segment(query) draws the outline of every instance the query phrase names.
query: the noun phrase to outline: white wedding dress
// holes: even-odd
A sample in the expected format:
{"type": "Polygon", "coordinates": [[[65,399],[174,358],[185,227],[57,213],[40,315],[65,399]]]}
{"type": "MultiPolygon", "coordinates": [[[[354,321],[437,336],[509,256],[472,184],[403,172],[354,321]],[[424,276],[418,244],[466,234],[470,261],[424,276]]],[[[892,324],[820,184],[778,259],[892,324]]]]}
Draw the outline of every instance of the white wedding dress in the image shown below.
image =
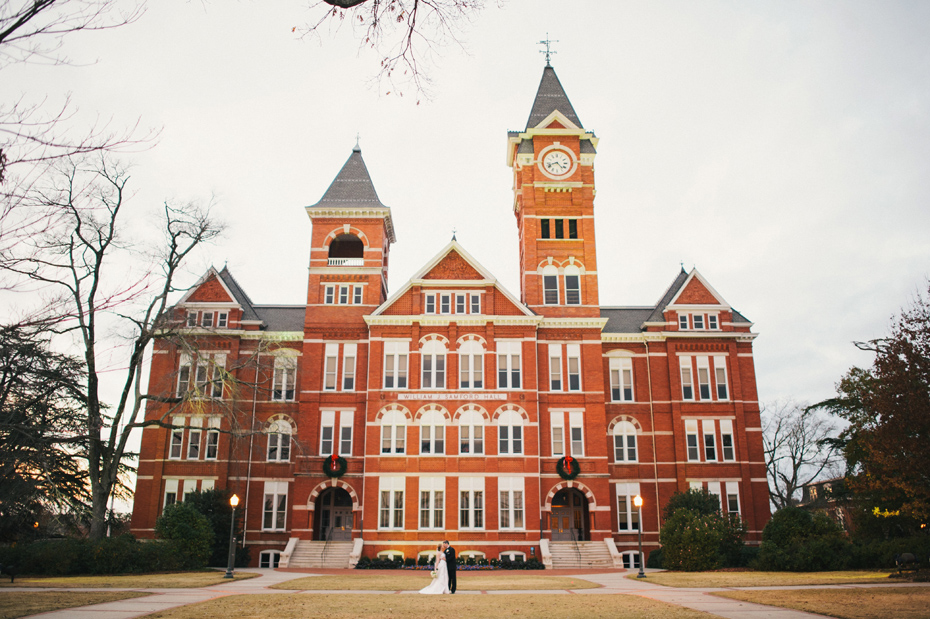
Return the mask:
{"type": "Polygon", "coordinates": [[[449,585],[449,579],[445,557],[441,552],[437,556],[437,577],[426,587],[419,591],[420,594],[450,594],[449,585]]]}

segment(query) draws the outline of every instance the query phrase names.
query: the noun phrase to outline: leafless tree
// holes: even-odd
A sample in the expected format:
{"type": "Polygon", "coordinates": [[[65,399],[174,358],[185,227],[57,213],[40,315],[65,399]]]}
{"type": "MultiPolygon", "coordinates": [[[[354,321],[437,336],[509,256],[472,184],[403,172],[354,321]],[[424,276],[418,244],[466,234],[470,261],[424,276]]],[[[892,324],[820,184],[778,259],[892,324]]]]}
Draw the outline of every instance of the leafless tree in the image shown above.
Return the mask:
{"type": "Polygon", "coordinates": [[[833,419],[814,410],[805,403],[786,401],[772,403],[765,406],[762,412],[763,424],[763,443],[769,483],[770,500],[776,509],[796,504],[798,500],[797,493],[803,486],[816,480],[825,474],[836,475],[842,457],[833,440],[839,434],[839,427],[833,419]]]}
{"type": "Polygon", "coordinates": [[[420,61],[429,56],[439,47],[452,43],[459,44],[458,37],[466,23],[470,22],[484,8],[485,0],[321,0],[311,5],[310,10],[315,13],[315,19],[300,29],[303,36],[319,35],[325,27],[337,29],[348,22],[357,34],[361,47],[372,49],[381,57],[377,80],[389,88],[388,93],[407,82],[412,82],[418,92],[424,92],[429,81],[420,61]]]}
{"type": "Polygon", "coordinates": [[[219,235],[220,228],[210,217],[209,210],[193,203],[164,205],[160,218],[160,239],[147,244],[143,235],[129,233],[130,222],[126,222],[128,171],[105,155],[60,160],[56,175],[47,175],[28,195],[27,209],[39,214],[32,219],[34,234],[24,234],[0,256],[0,267],[9,275],[29,282],[46,297],[45,309],[51,330],[60,336],[71,335],[87,368],[80,434],[71,441],[83,450],[91,491],[91,537],[105,536],[107,503],[123,469],[131,432],[145,423],[140,414],[147,396],[142,391],[142,373],[145,349],[161,332],[171,329],[164,321],[181,267],[195,249],[219,235]],[[100,388],[103,373],[119,376],[120,394],[114,404],[104,404],[100,388]],[[122,348],[113,342],[116,337],[122,338],[122,348]],[[125,354],[116,355],[116,346],[125,354]]]}

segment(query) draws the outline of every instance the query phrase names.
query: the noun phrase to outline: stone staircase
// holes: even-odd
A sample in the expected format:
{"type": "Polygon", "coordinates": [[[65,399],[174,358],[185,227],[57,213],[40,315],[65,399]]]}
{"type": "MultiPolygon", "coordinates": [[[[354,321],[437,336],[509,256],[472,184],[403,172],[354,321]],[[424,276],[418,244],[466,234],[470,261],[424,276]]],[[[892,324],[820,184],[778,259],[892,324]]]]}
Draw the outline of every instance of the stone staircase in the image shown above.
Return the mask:
{"type": "Polygon", "coordinates": [[[552,569],[573,568],[614,568],[614,563],[609,549],[605,541],[549,541],[549,549],[552,559],[552,569]]]}
{"type": "Polygon", "coordinates": [[[298,540],[290,556],[287,567],[344,568],[350,568],[350,558],[354,545],[354,541],[320,541],[298,540]]]}

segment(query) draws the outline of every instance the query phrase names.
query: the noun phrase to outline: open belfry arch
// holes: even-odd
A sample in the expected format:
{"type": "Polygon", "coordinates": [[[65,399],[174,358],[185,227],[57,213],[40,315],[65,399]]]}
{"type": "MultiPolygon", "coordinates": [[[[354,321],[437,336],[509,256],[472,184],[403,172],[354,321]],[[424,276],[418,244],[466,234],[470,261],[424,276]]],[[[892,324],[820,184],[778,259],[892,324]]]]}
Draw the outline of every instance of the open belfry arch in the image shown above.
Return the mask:
{"type": "MultiPolygon", "coordinates": [[[[633,567],[640,528],[647,553],[657,547],[663,507],[674,492],[699,487],[717,495],[724,513],[738,513],[747,523],[749,543],[758,543],[769,512],[750,324],[697,269],[679,271],[654,305],[602,306],[598,288],[594,163],[600,139],[583,125],[553,68],[546,64],[525,128],[507,133],[506,162],[514,175],[512,211],[518,230],[520,290],[511,292],[454,237],[393,293],[387,287],[389,249],[396,241],[391,212],[378,196],[357,144],[319,200],[305,209],[312,223],[306,305],[292,306],[254,304],[227,269],[210,269],[173,309],[184,340],[164,338],[155,345],[150,381],[154,388],[186,399],[168,415],[180,428],[151,428],[144,431],[132,526],[137,536],[152,536],[155,520],[165,505],[195,490],[222,488],[240,495],[247,526],[244,540],[256,565],[312,565],[323,556],[327,565],[351,565],[362,556],[418,556],[443,538],[473,556],[538,558],[551,567],[568,566],[574,557],[584,557],[585,565],[633,567]],[[632,502],[637,494],[645,499],[641,515],[632,502]]],[[[147,417],[165,416],[169,403],[149,402],[147,417]]],[[[620,270],[607,263],[608,277],[620,270]]]]}

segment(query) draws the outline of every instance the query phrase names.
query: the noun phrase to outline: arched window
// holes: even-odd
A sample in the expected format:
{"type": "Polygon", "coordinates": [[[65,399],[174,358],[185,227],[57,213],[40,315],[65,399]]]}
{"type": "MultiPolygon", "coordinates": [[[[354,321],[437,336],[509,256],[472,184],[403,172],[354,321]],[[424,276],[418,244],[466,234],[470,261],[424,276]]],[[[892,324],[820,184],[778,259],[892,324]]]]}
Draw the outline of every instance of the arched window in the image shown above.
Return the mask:
{"type": "Polygon", "coordinates": [[[459,418],[459,442],[460,444],[459,453],[465,455],[479,455],[484,454],[484,417],[479,411],[473,409],[462,412],[459,418]]]}
{"type": "Polygon", "coordinates": [[[385,455],[388,454],[405,454],[405,443],[407,419],[402,412],[395,410],[384,412],[381,420],[382,434],[382,440],[381,453],[385,455]]]}
{"type": "Polygon", "coordinates": [[[636,427],[628,421],[620,421],[614,426],[613,430],[615,453],[615,462],[637,462],[637,455],[636,427]]]}
{"type": "Polygon", "coordinates": [[[272,462],[289,462],[290,442],[293,429],[290,423],[282,419],[279,419],[269,424],[267,430],[268,436],[267,461],[272,462]]]}
{"type": "Polygon", "coordinates": [[[480,342],[473,340],[469,340],[462,343],[458,351],[459,355],[459,370],[460,374],[459,389],[483,389],[484,383],[483,378],[484,370],[483,361],[484,349],[480,342]]]}
{"type": "Polygon", "coordinates": [[[445,426],[446,418],[440,410],[433,409],[424,411],[420,418],[420,455],[428,455],[445,454],[444,448],[445,426]]]}
{"type": "Polygon", "coordinates": [[[424,344],[421,350],[421,364],[422,368],[421,377],[421,389],[445,389],[446,348],[445,344],[438,340],[430,340],[424,344]]]}
{"type": "Polygon", "coordinates": [[[500,413],[497,421],[498,425],[499,455],[518,455],[523,453],[523,438],[522,433],[523,423],[523,419],[521,415],[515,411],[510,410],[500,413]]]}
{"type": "Polygon", "coordinates": [[[565,291],[565,301],[566,305],[581,305],[580,276],[580,271],[577,266],[571,265],[565,267],[564,271],[565,291]]]}
{"type": "Polygon", "coordinates": [[[548,265],[542,270],[543,288],[543,301],[545,305],[559,305],[559,300],[558,269],[552,265],[548,265]]]}

